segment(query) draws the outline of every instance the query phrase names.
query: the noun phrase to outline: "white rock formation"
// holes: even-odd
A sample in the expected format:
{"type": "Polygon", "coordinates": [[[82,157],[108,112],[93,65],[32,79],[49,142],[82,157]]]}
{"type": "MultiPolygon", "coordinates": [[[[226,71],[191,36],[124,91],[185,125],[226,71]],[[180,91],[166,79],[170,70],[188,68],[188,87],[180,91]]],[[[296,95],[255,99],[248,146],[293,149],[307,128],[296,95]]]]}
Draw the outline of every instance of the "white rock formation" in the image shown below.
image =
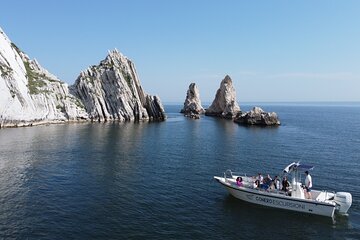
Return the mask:
{"type": "Polygon", "coordinates": [[[29,57],[13,44],[0,27],[0,127],[27,126],[29,125],[85,119],[87,118],[87,113],[82,105],[73,95],[69,94],[68,86],[53,75],[40,66],[36,60],[30,60],[29,57]]]}
{"type": "Polygon", "coordinates": [[[134,63],[115,49],[109,52],[108,56],[98,65],[91,66],[80,74],[72,88],[72,93],[78,97],[84,104],[89,115],[90,119],[98,121],[117,120],[123,121],[144,120],[165,120],[164,110],[159,97],[146,94],[142,89],[139,78],[136,71],[134,63]]]}
{"type": "Polygon", "coordinates": [[[276,126],[280,125],[280,122],[276,113],[274,112],[269,112],[269,113],[264,111],[259,107],[254,107],[251,111],[243,113],[239,113],[234,120],[234,122],[242,124],[250,125],[271,126],[276,126]]]}
{"type": "Polygon", "coordinates": [[[40,66],[36,60],[32,60],[15,45],[9,39],[0,27],[0,127],[28,126],[47,123],[55,123],[71,121],[96,120],[102,121],[109,120],[161,120],[165,119],[164,109],[159,97],[146,94],[142,88],[133,63],[116,50],[110,52],[106,59],[101,62],[99,66],[93,66],[81,73],[74,85],[69,88],[67,84],[62,82],[56,77],[40,66]]]}
{"type": "Polygon", "coordinates": [[[220,87],[217,91],[215,98],[210,107],[205,111],[205,115],[211,116],[215,116],[232,119],[240,112],[240,108],[237,102],[236,97],[236,92],[231,79],[227,74],[224,79],[222,81],[220,85],[220,87]]]}
{"type": "Polygon", "coordinates": [[[187,91],[187,95],[185,100],[183,109],[181,111],[184,115],[193,118],[198,118],[200,114],[204,114],[205,112],[204,108],[203,108],[201,103],[200,96],[198,88],[195,83],[191,83],[189,86],[189,88],[187,91]]]}

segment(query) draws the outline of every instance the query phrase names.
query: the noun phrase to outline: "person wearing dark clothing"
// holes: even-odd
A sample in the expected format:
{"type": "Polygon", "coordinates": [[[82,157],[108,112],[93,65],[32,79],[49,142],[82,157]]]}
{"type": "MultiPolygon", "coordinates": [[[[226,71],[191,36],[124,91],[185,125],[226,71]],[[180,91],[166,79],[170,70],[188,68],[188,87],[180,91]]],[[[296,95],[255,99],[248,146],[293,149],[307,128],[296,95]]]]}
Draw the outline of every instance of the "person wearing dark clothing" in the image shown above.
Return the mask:
{"type": "Polygon", "coordinates": [[[287,193],[289,190],[290,184],[287,179],[286,175],[283,179],[282,184],[282,189],[281,190],[287,193]]]}
{"type": "Polygon", "coordinates": [[[273,180],[272,181],[271,187],[272,186],[273,186],[273,190],[274,189],[280,190],[280,181],[278,177],[279,176],[275,176],[273,180]]]}

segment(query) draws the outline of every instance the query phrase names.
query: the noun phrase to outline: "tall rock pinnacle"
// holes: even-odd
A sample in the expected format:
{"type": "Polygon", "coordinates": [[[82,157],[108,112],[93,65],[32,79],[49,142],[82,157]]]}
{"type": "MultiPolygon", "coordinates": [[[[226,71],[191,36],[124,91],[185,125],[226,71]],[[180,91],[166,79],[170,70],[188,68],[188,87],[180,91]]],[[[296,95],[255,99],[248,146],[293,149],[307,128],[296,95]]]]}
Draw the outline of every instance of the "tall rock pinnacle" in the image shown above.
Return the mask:
{"type": "Polygon", "coordinates": [[[189,88],[187,91],[187,95],[185,100],[183,110],[182,108],[181,113],[184,113],[185,115],[186,116],[198,118],[200,114],[204,114],[205,112],[204,108],[202,107],[200,97],[199,90],[195,83],[191,83],[189,86],[189,88]]]}
{"type": "Polygon", "coordinates": [[[232,119],[240,112],[240,108],[237,102],[236,97],[236,92],[231,79],[227,74],[224,79],[222,81],[220,85],[220,87],[217,91],[215,98],[211,105],[208,109],[206,109],[205,115],[210,116],[214,116],[232,119]]]}

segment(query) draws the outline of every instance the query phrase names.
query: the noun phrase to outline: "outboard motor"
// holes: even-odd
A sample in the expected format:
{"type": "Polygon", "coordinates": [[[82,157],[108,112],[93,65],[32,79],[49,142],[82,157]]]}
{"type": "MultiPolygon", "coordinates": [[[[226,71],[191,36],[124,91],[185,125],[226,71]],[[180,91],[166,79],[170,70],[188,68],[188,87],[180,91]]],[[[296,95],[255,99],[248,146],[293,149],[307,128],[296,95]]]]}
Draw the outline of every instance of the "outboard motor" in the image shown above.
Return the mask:
{"type": "Polygon", "coordinates": [[[346,214],[349,208],[351,207],[352,203],[352,196],[350,193],[346,192],[337,192],[335,195],[334,200],[337,205],[338,205],[337,209],[339,214],[346,214]]]}

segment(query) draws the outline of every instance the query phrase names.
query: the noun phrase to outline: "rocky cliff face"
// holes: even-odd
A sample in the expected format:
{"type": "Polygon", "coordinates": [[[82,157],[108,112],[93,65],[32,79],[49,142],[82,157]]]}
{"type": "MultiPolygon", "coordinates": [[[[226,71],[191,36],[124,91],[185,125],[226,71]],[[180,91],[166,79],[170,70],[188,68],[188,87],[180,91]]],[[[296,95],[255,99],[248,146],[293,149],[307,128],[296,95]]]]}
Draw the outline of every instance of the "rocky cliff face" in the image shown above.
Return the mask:
{"type": "Polygon", "coordinates": [[[254,107],[251,111],[243,113],[239,113],[234,120],[234,122],[247,125],[252,125],[271,126],[276,126],[280,125],[280,122],[275,112],[269,112],[269,113],[264,111],[259,107],[254,107]]]}
{"type": "Polygon", "coordinates": [[[231,79],[227,74],[224,79],[222,81],[220,85],[220,87],[217,91],[215,98],[210,107],[205,111],[205,115],[211,116],[215,116],[232,119],[240,112],[240,108],[237,102],[236,97],[236,92],[231,79]]]}
{"type": "Polygon", "coordinates": [[[205,113],[205,111],[201,104],[200,96],[198,88],[195,83],[191,83],[187,92],[187,95],[185,100],[183,110],[182,108],[181,113],[184,113],[184,115],[192,118],[199,118],[199,115],[205,113]]]}
{"type": "Polygon", "coordinates": [[[36,60],[32,60],[14,44],[13,44],[0,27],[0,127],[26,126],[31,125],[44,123],[61,122],[72,120],[76,120],[87,119],[87,114],[81,102],[69,93],[67,84],[62,82],[56,77],[43,68],[36,60]]]}
{"type": "Polygon", "coordinates": [[[146,94],[142,88],[134,64],[116,50],[109,52],[108,56],[97,66],[93,66],[82,72],[73,86],[69,87],[41,66],[36,60],[32,60],[14,44],[8,38],[0,27],[0,127],[28,126],[47,123],[55,123],[71,121],[94,120],[102,121],[111,120],[164,120],[165,112],[159,97],[146,94]]]}
{"type": "Polygon", "coordinates": [[[89,115],[90,119],[98,121],[117,120],[123,121],[144,120],[163,120],[165,117],[164,110],[159,97],[146,94],[142,88],[133,62],[124,56],[115,49],[109,52],[108,56],[98,65],[91,66],[80,74],[75,83],[71,88],[71,92],[79,98],[83,103],[89,115]]]}

